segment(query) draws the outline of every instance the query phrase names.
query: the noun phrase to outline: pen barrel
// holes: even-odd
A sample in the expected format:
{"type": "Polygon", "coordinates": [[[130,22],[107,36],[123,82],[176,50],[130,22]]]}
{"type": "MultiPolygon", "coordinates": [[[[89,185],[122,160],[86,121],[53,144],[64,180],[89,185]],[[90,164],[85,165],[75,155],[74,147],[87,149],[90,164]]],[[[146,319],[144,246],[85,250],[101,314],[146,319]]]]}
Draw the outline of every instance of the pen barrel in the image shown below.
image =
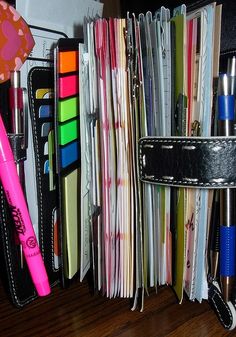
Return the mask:
{"type": "Polygon", "coordinates": [[[235,284],[235,265],[236,261],[235,256],[236,242],[235,238],[236,232],[236,226],[231,226],[229,227],[221,225],[220,230],[220,278],[222,289],[222,293],[223,297],[226,302],[230,301],[232,296],[233,288],[235,284]]]}
{"type": "Polygon", "coordinates": [[[217,274],[219,269],[219,262],[220,240],[220,205],[219,200],[220,196],[218,190],[216,190],[214,194],[213,204],[212,207],[211,220],[209,237],[210,251],[210,270],[212,278],[215,279],[217,278],[217,274]]]}
{"type": "MultiPolygon", "coordinates": [[[[24,112],[23,95],[23,90],[20,86],[20,75],[19,71],[13,71],[15,72],[11,72],[11,86],[9,89],[9,105],[12,113],[11,114],[11,128],[10,132],[14,133],[15,134],[23,134],[23,137],[25,137],[24,130],[24,115],[23,117],[24,112]]],[[[17,163],[17,170],[20,180],[22,187],[24,184],[24,165],[23,161],[21,161],[17,163]]]]}
{"type": "Polygon", "coordinates": [[[39,296],[44,296],[50,293],[50,289],[47,274],[37,240],[29,214],[24,195],[19,179],[14,161],[6,161],[1,163],[0,164],[0,177],[10,209],[17,233],[22,247],[26,262],[28,266],[31,277],[39,296]]]}
{"type": "Polygon", "coordinates": [[[218,96],[218,132],[219,136],[232,136],[234,133],[234,106],[235,100],[233,95],[226,95],[228,96],[221,95],[223,96],[218,96]]]}
{"type": "Polygon", "coordinates": [[[233,288],[235,280],[236,268],[236,230],[234,216],[234,190],[229,188],[220,190],[220,278],[222,289],[222,294],[225,301],[227,302],[231,300],[233,288]]]}
{"type": "Polygon", "coordinates": [[[234,104],[235,100],[233,95],[222,95],[218,96],[218,119],[221,120],[234,120],[234,104]]]}
{"type": "Polygon", "coordinates": [[[234,55],[233,57],[228,59],[227,66],[227,74],[230,78],[230,92],[233,96],[235,93],[235,87],[236,67],[236,59],[234,55]]]}
{"type": "Polygon", "coordinates": [[[220,205],[219,198],[220,198],[218,189],[217,191],[216,189],[213,202],[211,215],[210,232],[209,238],[210,244],[210,250],[212,251],[219,252],[220,246],[219,240],[220,236],[220,205]]]}
{"type": "MultiPolygon", "coordinates": [[[[228,188],[220,191],[220,274],[222,293],[224,300],[227,301],[231,300],[233,286],[234,286],[236,262],[236,229],[234,219],[234,191],[228,188]]],[[[219,90],[221,94],[218,97],[218,134],[221,136],[232,136],[234,133],[234,108],[235,102],[234,95],[231,94],[231,78],[225,74],[219,78],[219,90]]]]}
{"type": "Polygon", "coordinates": [[[15,133],[21,133],[23,132],[22,127],[23,129],[23,92],[22,88],[15,88],[11,87],[9,90],[9,98],[10,108],[12,112],[12,124],[11,122],[12,128],[12,132],[15,133]]]}
{"type": "Polygon", "coordinates": [[[222,291],[223,297],[226,302],[231,300],[232,292],[234,284],[236,271],[236,227],[234,221],[234,191],[231,189],[225,189],[220,191],[220,202],[221,200],[220,209],[220,266],[220,278],[222,287],[222,291]]]}
{"type": "Polygon", "coordinates": [[[225,189],[220,190],[220,224],[227,227],[234,225],[234,218],[235,214],[234,209],[234,190],[232,189],[227,188],[225,189]]]}
{"type": "Polygon", "coordinates": [[[236,228],[235,226],[231,226],[229,227],[221,225],[220,230],[220,247],[221,251],[220,258],[220,270],[221,276],[226,277],[230,277],[235,276],[235,272],[236,270],[235,265],[236,261],[235,256],[236,243],[235,236],[236,232],[236,228]]]}
{"type": "Polygon", "coordinates": [[[231,120],[222,120],[218,121],[218,134],[221,136],[230,136],[234,135],[234,122],[231,120]]]}

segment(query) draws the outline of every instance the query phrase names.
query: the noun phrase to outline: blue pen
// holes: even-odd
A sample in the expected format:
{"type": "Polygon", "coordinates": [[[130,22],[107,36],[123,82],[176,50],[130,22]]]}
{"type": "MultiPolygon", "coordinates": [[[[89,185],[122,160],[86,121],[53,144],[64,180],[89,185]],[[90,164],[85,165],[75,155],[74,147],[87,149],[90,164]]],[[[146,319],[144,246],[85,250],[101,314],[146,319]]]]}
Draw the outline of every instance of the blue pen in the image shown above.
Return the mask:
{"type": "MultiPolygon", "coordinates": [[[[225,301],[230,301],[236,273],[236,229],[234,215],[234,191],[228,188],[220,190],[220,263],[220,274],[222,293],[225,301]]],[[[219,77],[218,106],[218,132],[220,136],[232,136],[234,131],[234,97],[230,91],[230,76],[224,74],[219,77]]]]}

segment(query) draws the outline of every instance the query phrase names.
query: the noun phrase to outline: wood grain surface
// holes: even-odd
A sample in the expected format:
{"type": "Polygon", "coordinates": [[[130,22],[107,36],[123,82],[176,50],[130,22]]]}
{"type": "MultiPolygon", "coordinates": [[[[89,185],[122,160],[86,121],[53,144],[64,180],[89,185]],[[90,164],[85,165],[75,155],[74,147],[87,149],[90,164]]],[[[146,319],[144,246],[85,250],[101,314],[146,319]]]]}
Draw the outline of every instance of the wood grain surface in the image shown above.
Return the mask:
{"type": "Polygon", "coordinates": [[[157,294],[154,291],[145,298],[145,307],[143,312],[135,311],[130,311],[131,303],[129,299],[108,299],[99,295],[94,295],[90,293],[87,282],[81,283],[77,282],[68,289],[53,288],[51,295],[45,298],[39,298],[21,309],[17,309],[12,305],[2,287],[0,285],[0,337],[11,337],[16,336],[21,337],[85,337],[123,336],[132,337],[166,336],[170,337],[179,336],[194,336],[199,337],[214,336],[236,336],[236,331],[230,332],[224,330],[214,313],[206,301],[201,304],[184,300],[181,305],[177,303],[173,290],[169,287],[163,287],[158,289],[157,294]]]}

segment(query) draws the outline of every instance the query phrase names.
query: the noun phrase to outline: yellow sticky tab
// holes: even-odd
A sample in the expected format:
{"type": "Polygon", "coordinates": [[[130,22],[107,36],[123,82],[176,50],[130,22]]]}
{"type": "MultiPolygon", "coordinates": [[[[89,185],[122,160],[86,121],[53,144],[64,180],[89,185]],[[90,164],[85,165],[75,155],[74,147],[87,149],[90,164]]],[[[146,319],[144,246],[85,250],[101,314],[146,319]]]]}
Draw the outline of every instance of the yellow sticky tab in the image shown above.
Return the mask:
{"type": "Polygon", "coordinates": [[[71,279],[75,275],[79,268],[79,213],[78,209],[79,201],[79,177],[80,173],[79,169],[75,169],[74,171],[67,175],[62,178],[62,189],[63,219],[64,240],[64,244],[65,250],[64,249],[65,272],[65,276],[71,279]]]}

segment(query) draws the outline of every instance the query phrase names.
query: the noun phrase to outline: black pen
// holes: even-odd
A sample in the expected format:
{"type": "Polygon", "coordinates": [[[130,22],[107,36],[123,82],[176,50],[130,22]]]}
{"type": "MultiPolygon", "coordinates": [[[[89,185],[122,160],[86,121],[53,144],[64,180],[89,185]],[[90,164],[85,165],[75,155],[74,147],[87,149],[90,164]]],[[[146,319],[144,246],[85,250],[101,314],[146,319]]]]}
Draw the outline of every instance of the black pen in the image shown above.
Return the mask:
{"type": "MultiPolygon", "coordinates": [[[[220,190],[220,273],[222,292],[224,300],[227,301],[231,300],[232,289],[234,285],[236,266],[235,267],[236,259],[236,228],[234,218],[234,194],[232,189],[227,188],[220,190]]],[[[234,132],[234,95],[231,94],[231,87],[230,76],[224,74],[219,77],[218,106],[218,132],[220,136],[232,136],[234,132]]]]}

